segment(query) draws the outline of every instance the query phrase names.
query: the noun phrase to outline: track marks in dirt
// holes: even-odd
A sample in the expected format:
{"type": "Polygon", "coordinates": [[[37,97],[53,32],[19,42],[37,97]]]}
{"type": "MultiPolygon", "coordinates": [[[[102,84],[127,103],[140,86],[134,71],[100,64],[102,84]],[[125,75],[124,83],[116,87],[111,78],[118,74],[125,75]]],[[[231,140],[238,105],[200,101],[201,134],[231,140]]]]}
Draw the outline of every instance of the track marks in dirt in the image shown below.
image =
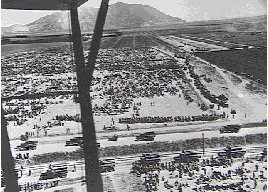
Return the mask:
{"type": "Polygon", "coordinates": [[[135,175],[128,172],[124,172],[118,171],[120,172],[115,172],[109,173],[110,178],[111,178],[116,192],[136,192],[145,191],[145,187],[142,184],[142,180],[135,175]]]}
{"type": "Polygon", "coordinates": [[[113,182],[109,174],[107,173],[104,174],[106,175],[102,175],[103,185],[103,191],[106,192],[117,192],[114,187],[113,182]]]}
{"type": "Polygon", "coordinates": [[[115,47],[114,46],[123,38],[121,37],[122,38],[118,38],[116,42],[110,47],[111,49],[115,47]]]}

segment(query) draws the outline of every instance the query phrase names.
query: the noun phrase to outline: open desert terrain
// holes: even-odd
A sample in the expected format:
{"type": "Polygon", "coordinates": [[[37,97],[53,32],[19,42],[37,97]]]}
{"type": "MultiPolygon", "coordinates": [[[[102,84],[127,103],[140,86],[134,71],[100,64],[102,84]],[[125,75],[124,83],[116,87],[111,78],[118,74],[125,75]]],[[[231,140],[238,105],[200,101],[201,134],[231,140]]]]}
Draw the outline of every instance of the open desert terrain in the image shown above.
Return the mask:
{"type": "MultiPolygon", "coordinates": [[[[254,39],[266,40],[266,32],[250,35],[252,33],[218,32],[211,29],[191,34],[192,26],[187,30],[187,25],[183,32],[169,29],[162,29],[123,31],[122,35],[103,38],[96,62],[92,83],[89,87],[97,140],[100,145],[99,150],[100,160],[105,161],[109,158],[113,159],[114,170],[102,172],[104,191],[116,192],[155,191],[267,191],[267,158],[265,153],[267,138],[267,97],[266,78],[267,46],[254,39]],[[146,153],[158,153],[160,159],[156,169],[139,174],[131,172],[133,165],[146,153]],[[219,151],[228,145],[241,146],[245,152],[244,156],[232,159],[225,164],[219,156],[219,151]],[[197,163],[176,163],[174,158],[184,150],[194,150],[201,154],[197,163]],[[156,134],[153,141],[135,141],[139,135],[146,132],[152,132],[156,134]],[[220,134],[220,129],[227,125],[238,125],[240,132],[220,134]],[[114,135],[118,136],[117,141],[108,141],[114,135]],[[246,35],[253,37],[247,41],[246,35]]],[[[15,161],[19,184],[22,191],[86,191],[85,176],[85,168],[82,145],[66,146],[67,141],[75,137],[82,137],[81,116],[74,57],[68,42],[55,43],[39,43],[23,45],[2,45],[1,71],[2,107],[4,111],[11,150],[15,161]],[[43,180],[39,176],[51,167],[66,166],[68,171],[66,177],[43,180]],[[34,141],[38,144],[35,149],[29,150],[18,147],[26,136],[30,141],[34,141]]],[[[85,60],[89,53],[90,40],[83,42],[85,60]]],[[[0,189],[5,190],[4,181],[0,189]]]]}

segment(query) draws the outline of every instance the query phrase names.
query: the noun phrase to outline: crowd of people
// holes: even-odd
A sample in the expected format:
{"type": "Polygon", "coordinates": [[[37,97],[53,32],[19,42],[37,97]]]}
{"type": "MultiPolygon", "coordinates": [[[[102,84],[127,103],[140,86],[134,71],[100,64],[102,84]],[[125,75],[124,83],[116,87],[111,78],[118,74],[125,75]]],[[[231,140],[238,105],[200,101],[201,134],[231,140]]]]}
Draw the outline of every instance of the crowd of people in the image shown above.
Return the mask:
{"type": "MultiPolygon", "coordinates": [[[[60,90],[70,91],[75,89],[76,85],[75,79],[71,76],[61,75],[74,70],[71,62],[72,58],[68,52],[58,51],[54,52],[50,51],[44,51],[36,52],[32,51],[30,52],[18,53],[1,58],[2,73],[1,88],[2,93],[1,94],[4,102],[3,106],[7,122],[14,121],[14,126],[23,124],[29,118],[33,118],[41,113],[47,104],[57,104],[62,101],[51,101],[39,102],[38,99],[44,98],[48,98],[49,93],[53,93],[60,90]],[[61,74],[55,78],[54,74],[61,74]],[[37,97],[31,97],[31,95],[37,95],[37,97]]],[[[55,99],[54,95],[51,99],[55,99]]]]}
{"type": "MultiPolygon", "coordinates": [[[[185,73],[180,65],[175,65],[172,57],[161,54],[154,50],[146,49],[139,49],[134,52],[127,50],[112,50],[100,53],[103,57],[102,62],[98,62],[98,69],[103,70],[107,72],[101,82],[101,89],[103,93],[100,94],[101,98],[107,97],[106,103],[101,106],[96,106],[96,109],[100,109],[104,112],[108,111],[107,106],[116,106],[110,110],[115,111],[120,114],[124,113],[124,109],[119,104],[123,105],[129,103],[128,99],[139,98],[141,97],[146,98],[150,98],[164,96],[168,94],[174,96],[178,94],[178,96],[183,98],[189,102],[193,102],[194,100],[191,96],[191,94],[187,88],[188,84],[185,73]],[[169,65],[171,61],[174,65],[169,65]],[[159,65],[162,67],[155,67],[159,65]]],[[[203,110],[202,104],[199,105],[203,110]]]]}
{"type": "Polygon", "coordinates": [[[202,167],[207,166],[213,167],[214,166],[229,166],[233,163],[233,159],[222,158],[218,157],[214,158],[213,156],[209,159],[205,159],[207,160],[203,159],[203,162],[202,160],[201,165],[202,167]]]}
{"type": "MultiPolygon", "coordinates": [[[[131,106],[133,106],[133,118],[123,118],[119,119],[119,123],[125,123],[129,124],[138,123],[157,123],[180,122],[205,121],[213,121],[221,118],[225,118],[224,115],[203,115],[188,117],[184,116],[170,117],[140,117],[139,108],[133,105],[133,99],[138,98],[151,98],[164,96],[168,94],[173,96],[177,95],[183,98],[187,101],[187,105],[195,100],[188,87],[189,82],[186,77],[185,67],[189,69],[191,77],[195,80],[195,84],[202,92],[206,98],[209,94],[212,103],[221,103],[228,100],[223,94],[215,98],[201,83],[198,76],[194,72],[192,66],[176,65],[173,57],[161,53],[153,49],[145,48],[141,48],[136,50],[120,49],[111,50],[103,49],[100,50],[96,62],[96,70],[103,75],[97,77],[93,77],[91,88],[94,93],[90,96],[93,101],[97,98],[105,100],[99,103],[94,103],[93,110],[93,115],[119,115],[130,112],[131,106]]],[[[33,118],[38,115],[50,104],[58,104],[63,101],[56,101],[48,100],[41,102],[36,99],[26,103],[19,101],[18,103],[10,102],[6,102],[4,110],[8,121],[14,121],[14,125],[21,125],[29,118],[33,118]],[[31,108],[25,108],[28,104],[31,108]]],[[[23,91],[26,93],[40,87],[44,87],[41,92],[51,91],[60,89],[73,90],[77,90],[76,77],[69,76],[57,78],[53,76],[52,78],[42,77],[23,77],[17,78],[16,89],[20,86],[29,86],[23,91]]],[[[53,60],[64,60],[66,66],[70,64],[66,53],[53,53],[44,53],[44,59],[39,53],[37,57],[44,61],[53,60]]],[[[56,117],[62,121],[73,121],[80,122],[81,118],[77,116],[63,115],[56,117]]],[[[28,59],[29,65],[36,61],[34,55],[23,54],[20,59],[8,58],[16,63],[24,58],[28,59]]],[[[10,78],[5,77],[3,93],[10,92],[14,84],[10,78]]],[[[203,103],[198,103],[201,101],[196,101],[203,112],[209,108],[203,103]]],[[[26,70],[24,73],[36,74],[36,72],[31,72],[26,70]]],[[[73,95],[75,101],[79,101],[77,95],[73,95]]],[[[62,97],[68,98],[72,95],[67,95],[62,97]]],[[[52,95],[52,99],[57,97],[52,95]]]]}
{"type": "Polygon", "coordinates": [[[20,189],[20,191],[31,192],[31,191],[40,190],[44,190],[49,189],[55,187],[57,187],[59,184],[59,180],[51,180],[53,181],[41,182],[28,182],[23,185],[19,185],[20,189]]]}
{"type": "MultiPolygon", "coordinates": [[[[8,124],[12,121],[14,122],[14,126],[19,125],[21,125],[29,119],[35,118],[39,115],[42,114],[47,107],[48,105],[57,104],[63,103],[63,101],[54,101],[46,99],[42,101],[39,99],[32,99],[22,100],[18,99],[20,100],[13,100],[5,102],[4,101],[4,106],[3,108],[5,116],[5,120],[6,119],[8,124]]],[[[66,95],[64,96],[60,96],[61,99],[66,98],[66,99],[70,97],[70,96],[66,95]]],[[[56,96],[52,96],[51,99],[56,99],[56,96]]]]}
{"type": "MultiPolygon", "coordinates": [[[[253,188],[256,189],[258,181],[256,174],[258,172],[262,173],[259,175],[260,179],[265,179],[264,171],[260,171],[259,165],[255,165],[255,170],[248,170],[246,164],[249,163],[253,163],[253,160],[255,160],[263,162],[267,162],[267,154],[263,153],[260,159],[258,156],[252,159],[247,158],[243,158],[242,161],[237,161],[233,159],[218,157],[214,158],[213,156],[209,158],[204,159],[197,163],[180,163],[173,161],[162,163],[161,162],[150,164],[142,164],[138,161],[133,163],[132,168],[133,172],[137,174],[137,176],[144,178],[143,184],[146,188],[146,191],[157,191],[162,181],[165,189],[172,190],[184,191],[183,188],[194,187],[191,189],[195,191],[210,190],[230,190],[247,191],[243,189],[246,180],[250,179],[244,174],[249,173],[253,176],[249,178],[255,182],[253,188]],[[217,181],[235,180],[239,182],[234,182],[223,184],[214,185],[209,183],[216,180],[217,181]],[[182,179],[186,177],[189,181],[194,181],[196,187],[190,185],[182,179]],[[231,169],[235,162],[241,162],[241,166],[231,169]],[[229,171],[222,172],[216,169],[222,167],[229,171]],[[162,176],[165,169],[169,174],[162,176]],[[171,180],[175,181],[172,185],[170,181],[171,180]],[[240,181],[236,179],[240,177],[240,181]]],[[[266,190],[268,185],[264,184],[262,189],[266,190]]]]}
{"type": "Polygon", "coordinates": [[[21,53],[18,53],[4,57],[1,58],[1,64],[4,69],[2,71],[2,76],[9,75],[15,75],[19,73],[20,74],[38,74],[42,75],[49,74],[63,73],[68,71],[72,71],[73,69],[71,65],[72,57],[68,51],[62,51],[58,50],[60,51],[39,51],[37,52],[33,51],[21,53]],[[17,70],[13,70],[17,68],[19,69],[17,70]]]}
{"type": "Polygon", "coordinates": [[[5,107],[3,108],[5,116],[6,119],[9,124],[10,121],[14,121],[14,126],[17,125],[21,125],[25,122],[26,122],[28,118],[32,118],[36,117],[41,114],[44,109],[46,108],[45,103],[43,103],[37,100],[28,100],[25,102],[26,101],[14,100],[16,101],[11,101],[4,103],[5,107]]]}
{"type": "Polygon", "coordinates": [[[225,118],[225,113],[224,113],[220,115],[218,114],[205,115],[193,116],[177,116],[171,117],[173,116],[165,117],[158,117],[160,116],[154,117],[149,117],[151,116],[145,117],[141,117],[123,118],[119,118],[119,123],[124,124],[144,123],[161,123],[180,122],[186,122],[205,121],[214,121],[216,120],[225,118]]]}
{"type": "Polygon", "coordinates": [[[67,115],[57,115],[53,118],[54,120],[63,121],[70,121],[81,122],[81,115],[79,114],[74,115],[70,115],[66,114],[67,115]]]}

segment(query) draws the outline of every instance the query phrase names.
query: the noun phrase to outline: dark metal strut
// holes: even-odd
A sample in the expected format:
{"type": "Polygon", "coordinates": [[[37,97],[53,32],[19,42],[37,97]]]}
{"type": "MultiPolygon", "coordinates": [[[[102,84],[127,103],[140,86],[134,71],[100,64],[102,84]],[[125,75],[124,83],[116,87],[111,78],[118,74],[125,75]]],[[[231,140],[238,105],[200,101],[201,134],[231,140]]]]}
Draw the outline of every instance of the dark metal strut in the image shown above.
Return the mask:
{"type": "Polygon", "coordinates": [[[103,191],[103,185],[100,170],[101,172],[99,161],[98,152],[98,148],[96,140],[96,134],[93,116],[92,107],[90,96],[90,87],[92,79],[93,72],[95,67],[95,63],[97,56],[103,31],[104,24],[108,9],[108,4],[109,0],[103,0],[100,7],[96,22],[92,41],[89,55],[89,59],[87,67],[85,65],[84,55],[83,50],[80,27],[78,18],[77,5],[73,2],[70,7],[71,17],[73,47],[75,59],[77,75],[79,98],[81,113],[82,129],[84,144],[84,150],[85,166],[86,176],[87,192],[94,192],[98,191],[99,192],[103,191]]]}

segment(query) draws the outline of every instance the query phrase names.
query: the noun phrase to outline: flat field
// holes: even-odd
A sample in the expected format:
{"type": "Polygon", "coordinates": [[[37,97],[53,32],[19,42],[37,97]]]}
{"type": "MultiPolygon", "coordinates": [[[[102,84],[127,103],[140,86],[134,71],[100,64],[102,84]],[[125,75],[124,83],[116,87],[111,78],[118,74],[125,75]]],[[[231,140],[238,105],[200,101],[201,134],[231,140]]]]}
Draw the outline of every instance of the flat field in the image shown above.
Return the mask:
{"type": "Polygon", "coordinates": [[[53,43],[43,43],[25,44],[13,44],[1,45],[1,56],[4,57],[13,54],[23,52],[37,51],[41,51],[48,50],[46,51],[52,50],[50,51],[57,50],[70,50],[70,42],[57,42],[53,43]]]}
{"type": "MultiPolygon", "coordinates": [[[[119,118],[145,119],[149,117],[155,117],[161,120],[170,117],[180,116],[186,119],[194,116],[227,114],[227,116],[214,123],[203,125],[210,126],[237,123],[242,124],[248,122],[261,122],[267,117],[266,88],[261,92],[255,92],[245,88],[250,85],[250,80],[237,75],[241,72],[257,76],[256,71],[261,71],[262,76],[266,75],[266,67],[263,62],[267,60],[264,49],[252,49],[232,51],[224,51],[212,53],[201,53],[192,55],[187,63],[186,58],[187,50],[183,53],[174,44],[163,41],[158,35],[143,32],[124,36],[103,38],[94,74],[93,84],[89,90],[92,101],[96,131],[109,135],[119,133],[104,131],[103,127],[113,124],[123,132],[127,132],[126,124],[119,123],[119,118]],[[208,95],[218,99],[220,95],[227,99],[228,107],[220,107],[219,103],[214,105],[208,95]],[[236,114],[231,113],[232,109],[236,109],[236,114]],[[199,105],[209,107],[204,110],[199,105]],[[202,92],[206,87],[206,95],[202,92]],[[223,60],[233,65],[227,65],[223,60]],[[236,58],[229,56],[233,54],[236,58]],[[259,68],[255,68],[257,63],[259,68]],[[216,56],[212,54],[220,54],[216,56]],[[238,73],[230,73],[234,71],[238,73]]],[[[20,76],[4,77],[1,84],[5,84],[6,92],[12,94],[21,94],[21,90],[36,92],[42,87],[44,93],[57,89],[62,90],[73,90],[77,87],[75,83],[76,79],[71,64],[71,56],[67,53],[60,53],[60,49],[70,51],[69,43],[50,43],[48,44],[9,45],[2,46],[2,58],[7,54],[48,49],[48,51],[40,54],[27,55],[29,62],[27,66],[21,66],[28,73],[32,69],[37,68],[36,64],[42,68],[47,68],[47,77],[40,73],[34,77],[23,74],[20,76]],[[59,68],[72,70],[63,75],[54,73],[55,65],[59,68]],[[46,63],[45,67],[41,63],[46,63]]],[[[58,135],[55,139],[64,140],[62,136],[67,134],[66,128],[70,128],[73,135],[81,131],[81,123],[72,121],[62,120],[64,126],[51,125],[58,114],[69,118],[80,113],[79,103],[74,102],[74,95],[69,94],[65,97],[45,97],[34,100],[11,100],[5,109],[20,120],[28,120],[19,125],[17,121],[9,121],[8,131],[11,138],[18,137],[26,131],[34,133],[33,139],[40,140],[39,136],[47,140],[51,138],[45,136],[46,130],[49,136],[58,135]],[[34,124],[42,128],[38,136],[34,124]]],[[[117,164],[115,172],[108,173],[104,176],[105,190],[110,191],[144,191],[143,178],[129,173],[132,161],[117,164]]],[[[136,146],[136,150],[131,151],[127,146],[105,148],[106,152],[121,151],[123,155],[131,155],[148,149],[152,152],[178,151],[178,143],[171,144],[152,142],[151,147],[146,148],[147,144],[141,142],[140,146],[136,146]],[[173,151],[171,145],[176,146],[173,151]]],[[[138,134],[143,130],[150,131],[158,123],[150,123],[142,121],[135,121],[131,126],[133,133],[138,134]]],[[[165,127],[181,124],[188,131],[190,127],[201,130],[201,126],[192,123],[192,122],[167,121],[160,129],[166,131],[165,127]]],[[[190,32],[206,31],[203,26],[192,25],[182,30],[186,35],[190,32]]],[[[186,142],[184,137],[181,145],[189,145],[195,148],[200,147],[202,142],[201,138],[186,142]]],[[[8,65],[13,62],[20,66],[26,55],[22,54],[20,58],[12,57],[9,64],[9,57],[5,60],[8,65]]],[[[206,146],[215,147],[217,143],[226,144],[225,139],[212,141],[206,138],[206,146]]],[[[161,174],[173,185],[174,178],[168,178],[170,173],[162,169],[161,174]]],[[[239,137],[234,144],[242,144],[247,141],[247,137],[239,137]]],[[[70,172],[67,179],[75,179],[82,176],[70,172]]],[[[164,183],[160,182],[159,191],[165,191],[164,183]]],[[[67,151],[63,140],[58,147],[67,151]]],[[[90,46],[90,41],[84,43],[84,51],[90,46]]],[[[185,175],[180,181],[184,183],[190,176],[185,175]]],[[[220,25],[210,25],[214,30],[219,29],[220,25]]],[[[44,170],[46,165],[41,164],[40,172],[44,170]]],[[[30,161],[34,153],[30,151],[30,161]]],[[[38,181],[39,173],[34,176],[38,181]]],[[[191,180],[191,189],[195,186],[191,180]]],[[[253,181],[248,184],[253,188],[253,181]]],[[[29,177],[25,174],[26,182],[29,177]]],[[[261,140],[255,139],[257,144],[261,140]]],[[[234,170],[236,166],[228,168],[234,170]]],[[[71,154],[66,153],[69,159],[71,154]]],[[[252,166],[249,171],[254,171],[252,166]]],[[[261,187],[265,186],[261,181],[261,187]]],[[[13,156],[20,152],[16,151],[13,156]]],[[[14,142],[21,142],[19,139],[14,142]]],[[[248,129],[253,132],[256,130],[248,129]]]]}
{"type": "MultiPolygon", "coordinates": [[[[238,32],[232,31],[234,32],[228,31],[224,32],[220,31],[221,32],[207,32],[203,33],[187,34],[188,35],[191,37],[203,38],[204,39],[199,41],[206,41],[213,42],[210,40],[216,41],[221,44],[224,45],[224,42],[234,43],[235,44],[250,45],[256,47],[267,47],[267,32],[262,32],[258,33],[252,32],[238,32]]],[[[176,35],[180,36],[179,34],[176,35]]]]}
{"type": "Polygon", "coordinates": [[[203,59],[211,63],[227,70],[228,71],[234,72],[238,74],[245,73],[253,76],[252,79],[254,80],[261,79],[261,83],[267,86],[267,48],[262,48],[258,49],[254,48],[253,49],[231,50],[227,51],[223,51],[205,52],[194,53],[194,55],[203,59]]]}
{"type": "MultiPolygon", "coordinates": [[[[266,74],[263,65],[256,66],[257,70],[250,71],[254,62],[263,63],[266,59],[265,50],[253,49],[198,53],[202,59],[209,61],[205,63],[193,57],[190,60],[190,64],[195,67],[194,72],[201,76],[205,75],[214,81],[208,84],[202,77],[201,81],[213,95],[227,94],[230,96],[229,101],[229,109],[217,109],[205,111],[200,111],[199,103],[206,103],[208,107],[211,103],[207,99],[200,95],[200,93],[195,87],[194,80],[189,74],[189,69],[180,72],[172,71],[166,63],[172,60],[175,53],[180,53],[173,44],[168,43],[155,36],[143,34],[135,34],[132,36],[126,36],[107,38],[103,39],[102,44],[103,48],[113,49],[113,51],[108,51],[104,49],[100,52],[99,59],[106,58],[104,65],[100,59],[96,64],[103,67],[95,70],[94,78],[100,78],[98,83],[93,85],[91,95],[95,97],[93,100],[93,106],[103,107],[104,104],[112,107],[109,96],[109,89],[115,90],[113,94],[116,94],[118,107],[123,107],[119,101],[127,99],[123,97],[127,90],[131,90],[132,95],[128,95],[128,99],[132,99],[131,103],[134,104],[142,103],[138,108],[140,117],[175,116],[189,116],[207,114],[221,114],[224,112],[229,115],[231,109],[237,110],[240,121],[258,121],[264,119],[266,106],[263,96],[254,95],[243,89],[247,82],[242,80],[239,76],[229,75],[224,76],[212,67],[209,63],[217,65],[230,71],[238,71],[247,70],[247,74],[257,73],[266,74]],[[194,102],[189,102],[184,98],[181,86],[182,81],[181,76],[185,74],[190,83],[183,83],[185,91],[193,98],[194,102]],[[153,72],[145,68],[146,65],[144,61],[155,67],[153,72]],[[164,94],[152,95],[148,98],[146,94],[154,94],[156,88],[164,94]],[[149,45],[159,48],[148,51],[149,45]],[[239,87],[244,90],[239,92],[232,92],[239,87]],[[239,65],[227,65],[231,62],[236,63],[240,61],[239,65]],[[240,54],[240,56],[230,57],[234,54],[240,54]],[[177,95],[170,95],[174,90],[177,95]],[[128,48],[130,49],[124,51],[120,48],[128,48]],[[246,66],[243,64],[250,59],[246,66]],[[120,64],[120,67],[113,64],[115,63],[120,64]],[[217,57],[212,54],[220,54],[217,57]],[[245,97],[242,100],[241,94],[245,97]],[[222,62],[226,60],[227,64],[222,62]],[[155,69],[160,67],[164,69],[155,69]],[[244,118],[247,113],[247,119],[244,118]],[[135,82],[135,86],[131,84],[135,82]]],[[[46,100],[53,104],[46,104],[47,108],[44,113],[40,115],[43,121],[31,118],[22,125],[16,125],[16,137],[27,130],[32,129],[34,124],[45,125],[57,115],[75,115],[80,113],[80,107],[69,96],[69,99],[50,98],[46,100]],[[62,103],[54,103],[61,101],[62,103]]],[[[104,126],[109,126],[113,119],[116,126],[121,129],[125,129],[127,125],[118,123],[119,118],[130,118],[135,114],[137,109],[132,106],[124,113],[109,114],[96,112],[94,117],[97,131],[102,131],[104,126]]],[[[43,78],[36,76],[32,81],[37,85],[36,90],[41,87],[45,88],[51,85],[56,81],[61,81],[69,89],[66,83],[74,76],[73,72],[67,75],[64,80],[60,75],[54,75],[50,77],[43,78]],[[42,83],[37,80],[42,78],[42,83]]],[[[66,122],[65,126],[71,127],[75,130],[81,130],[80,123],[74,123],[70,124],[66,122]]],[[[176,65],[177,68],[184,68],[185,59],[179,58],[176,65]]],[[[56,134],[65,132],[65,130],[60,130],[55,132],[52,128],[47,134],[56,134]]],[[[8,127],[9,131],[13,133],[14,123],[10,123],[8,127]]],[[[58,57],[58,53],[50,53],[51,49],[46,52],[51,54],[51,58],[58,57]]],[[[38,46],[41,50],[40,44],[28,44],[33,47],[38,46]]],[[[61,64],[67,61],[63,60],[58,62],[59,68],[61,64]]],[[[58,46],[54,44],[47,44],[47,46],[58,46]]],[[[16,87],[17,91],[24,86],[16,87]]],[[[42,54],[37,60],[42,60],[42,54]]],[[[143,127],[145,124],[141,124],[137,127],[143,127]]],[[[114,111],[118,111],[118,109],[108,109],[114,111]]],[[[68,48],[68,43],[63,44],[68,48]]],[[[74,86],[70,87],[73,91],[74,86]]]]}

